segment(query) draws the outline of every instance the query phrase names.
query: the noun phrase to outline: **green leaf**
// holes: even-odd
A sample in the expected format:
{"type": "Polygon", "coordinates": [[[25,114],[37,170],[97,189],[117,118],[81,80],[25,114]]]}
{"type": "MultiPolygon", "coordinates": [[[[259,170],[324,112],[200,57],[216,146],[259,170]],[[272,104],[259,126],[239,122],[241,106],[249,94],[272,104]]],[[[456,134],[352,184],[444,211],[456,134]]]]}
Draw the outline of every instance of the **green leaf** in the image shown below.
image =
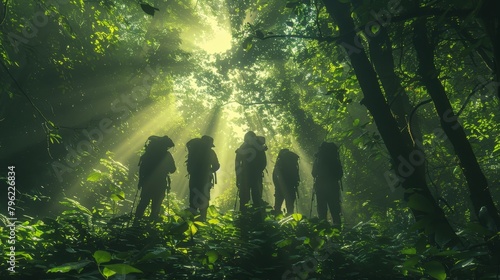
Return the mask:
{"type": "Polygon", "coordinates": [[[356,127],[359,125],[360,121],[360,119],[355,119],[353,122],[353,126],[356,127]]]}
{"type": "Polygon", "coordinates": [[[303,240],[303,244],[306,245],[310,244],[311,239],[309,237],[305,237],[303,240]]]}
{"type": "Polygon", "coordinates": [[[326,242],[325,239],[316,238],[312,238],[314,239],[311,239],[310,246],[313,248],[318,249],[323,247],[326,242]]]}
{"type": "Polygon", "coordinates": [[[431,261],[422,265],[422,266],[427,274],[438,280],[445,280],[447,276],[444,266],[440,263],[436,261],[431,261]]]}
{"type": "Polygon", "coordinates": [[[253,41],[252,37],[247,37],[249,38],[246,38],[243,42],[242,46],[244,50],[248,52],[252,47],[252,41],[253,41]]]}
{"type": "Polygon", "coordinates": [[[206,254],[209,263],[215,263],[215,262],[218,258],[218,253],[216,251],[212,250],[210,252],[209,250],[206,254]]]}
{"type": "Polygon", "coordinates": [[[103,270],[102,275],[106,277],[104,278],[108,278],[113,275],[116,274],[116,271],[114,271],[105,267],[103,270]]]}
{"type": "Polygon", "coordinates": [[[96,260],[97,264],[106,263],[104,262],[109,262],[111,259],[111,255],[110,253],[106,251],[98,250],[93,255],[94,259],[96,260]]]}
{"type": "Polygon", "coordinates": [[[374,35],[375,35],[379,32],[380,28],[380,25],[376,24],[373,25],[372,24],[370,28],[372,33],[374,35]]]}
{"type": "Polygon", "coordinates": [[[83,261],[66,263],[62,265],[47,270],[48,273],[64,273],[68,272],[72,270],[78,270],[84,267],[90,263],[92,262],[90,261],[87,260],[83,261]]]}
{"type": "Polygon", "coordinates": [[[415,255],[416,253],[416,248],[405,248],[407,249],[403,249],[401,252],[402,254],[409,255],[415,255]]]}
{"type": "Polygon", "coordinates": [[[121,200],[125,200],[125,195],[124,191],[121,191],[117,194],[121,200]]]}
{"type": "Polygon", "coordinates": [[[121,192],[117,194],[113,194],[111,195],[111,199],[116,202],[123,200],[125,200],[125,195],[123,191],[121,191],[121,192]]]}
{"type": "Polygon", "coordinates": [[[210,205],[207,210],[207,213],[209,217],[216,218],[220,215],[219,214],[216,209],[214,205],[210,205]]]}
{"type": "Polygon", "coordinates": [[[279,249],[280,248],[290,245],[292,242],[293,241],[289,238],[285,239],[283,239],[277,242],[276,245],[279,249]]]}
{"type": "Polygon", "coordinates": [[[427,213],[433,213],[434,211],[434,206],[431,202],[431,201],[422,195],[418,194],[414,194],[412,195],[411,195],[408,202],[408,206],[413,209],[427,213]]]}
{"type": "Polygon", "coordinates": [[[87,177],[87,179],[86,180],[90,182],[95,182],[99,181],[102,177],[102,173],[100,171],[96,171],[92,173],[87,177]]]}
{"type": "Polygon", "coordinates": [[[221,222],[217,219],[211,219],[207,221],[209,222],[207,223],[212,224],[218,224],[221,222]]]}
{"type": "Polygon", "coordinates": [[[187,222],[188,226],[185,232],[183,233],[187,236],[191,236],[195,235],[198,230],[198,229],[194,223],[190,221],[187,222]]]}
{"type": "Polygon", "coordinates": [[[451,268],[451,271],[459,269],[463,269],[470,266],[476,266],[475,260],[474,258],[471,258],[461,261],[451,268]]]}
{"type": "Polygon", "coordinates": [[[303,217],[302,214],[298,213],[293,213],[295,214],[292,214],[293,219],[298,222],[298,221],[302,220],[303,217]]]}
{"type": "Polygon", "coordinates": [[[92,215],[92,213],[89,209],[82,205],[77,201],[73,199],[65,197],[63,201],[60,202],[60,204],[73,208],[75,208],[89,215],[92,215]]]}
{"type": "Polygon", "coordinates": [[[204,227],[208,225],[204,222],[200,221],[194,221],[194,225],[196,225],[200,227],[204,227]]]}
{"type": "Polygon", "coordinates": [[[105,265],[103,266],[109,270],[110,270],[122,275],[132,273],[142,273],[142,271],[138,269],[127,264],[111,264],[109,265],[105,265]]]}
{"type": "Polygon", "coordinates": [[[410,269],[415,268],[415,265],[419,263],[420,257],[418,256],[413,256],[404,262],[402,266],[406,269],[410,269]]]}

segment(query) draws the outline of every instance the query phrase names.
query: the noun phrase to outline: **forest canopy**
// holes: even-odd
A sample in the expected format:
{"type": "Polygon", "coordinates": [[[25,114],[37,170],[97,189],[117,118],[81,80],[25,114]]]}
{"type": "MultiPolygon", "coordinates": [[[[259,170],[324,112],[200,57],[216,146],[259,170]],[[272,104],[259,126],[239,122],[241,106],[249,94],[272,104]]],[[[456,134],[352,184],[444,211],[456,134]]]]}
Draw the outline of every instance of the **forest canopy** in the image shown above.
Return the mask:
{"type": "Polygon", "coordinates": [[[0,177],[6,184],[0,218],[1,276],[19,279],[40,275],[48,279],[218,279],[500,279],[500,118],[499,114],[500,21],[498,1],[312,0],[171,1],[61,0],[14,1],[0,0],[0,159],[0,177]],[[161,221],[136,227],[131,222],[138,195],[139,161],[150,135],[168,135],[176,145],[170,151],[178,168],[171,176],[171,190],[163,202],[161,221]],[[266,138],[267,167],[263,179],[264,219],[243,215],[236,210],[239,196],[235,173],[235,153],[248,130],[266,138]],[[342,228],[336,228],[317,218],[312,167],[320,145],[324,141],[337,143],[342,168],[342,228]],[[211,135],[220,164],[205,222],[187,211],[189,191],[186,142],[201,135],[211,135]],[[275,191],[272,172],[281,149],[289,149],[299,156],[300,180],[295,210],[287,215],[272,213],[275,191]]]}

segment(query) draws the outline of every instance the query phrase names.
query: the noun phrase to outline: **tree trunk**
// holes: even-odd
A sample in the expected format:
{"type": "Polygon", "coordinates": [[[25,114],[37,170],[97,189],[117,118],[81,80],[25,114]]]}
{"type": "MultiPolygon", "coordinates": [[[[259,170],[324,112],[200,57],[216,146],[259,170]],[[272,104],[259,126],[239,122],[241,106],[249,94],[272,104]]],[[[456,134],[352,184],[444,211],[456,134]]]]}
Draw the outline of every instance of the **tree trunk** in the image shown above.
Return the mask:
{"type": "Polygon", "coordinates": [[[486,0],[482,1],[482,5],[479,10],[479,15],[485,30],[486,34],[489,38],[492,44],[493,52],[494,70],[493,70],[496,81],[492,85],[498,96],[500,98],[500,35],[500,16],[498,13],[500,9],[500,2],[497,0],[486,0]]]}
{"type": "Polygon", "coordinates": [[[424,167],[425,157],[421,151],[414,149],[412,144],[400,132],[397,124],[383,95],[375,73],[361,44],[356,44],[357,36],[354,22],[350,15],[350,5],[336,0],[322,0],[328,12],[338,25],[340,32],[340,43],[347,51],[359,83],[364,95],[363,103],[371,113],[377,126],[379,132],[388,150],[402,185],[406,189],[405,197],[419,226],[425,227],[426,231],[438,245],[455,245],[458,241],[458,237],[448,222],[442,210],[437,204],[427,186],[424,167]]]}
{"type": "Polygon", "coordinates": [[[414,23],[414,36],[413,40],[419,64],[418,72],[422,81],[433,101],[440,119],[441,127],[452,144],[455,152],[459,159],[459,163],[463,173],[467,181],[474,212],[478,217],[482,206],[486,206],[489,214],[496,224],[497,228],[500,228],[500,218],[491,196],[486,178],[481,170],[471,146],[467,139],[465,131],[458,121],[458,117],[454,113],[443,86],[438,78],[438,71],[435,66],[434,61],[434,47],[430,42],[427,36],[427,28],[425,19],[421,18],[414,23]]]}
{"type": "Polygon", "coordinates": [[[375,36],[371,38],[369,45],[370,54],[370,58],[373,64],[384,89],[388,101],[391,109],[401,130],[411,130],[413,140],[422,142],[422,137],[416,116],[413,117],[411,125],[408,119],[412,106],[407,94],[401,84],[401,80],[396,74],[394,70],[395,68],[393,60],[392,45],[390,38],[385,27],[381,26],[379,31],[375,36]]]}

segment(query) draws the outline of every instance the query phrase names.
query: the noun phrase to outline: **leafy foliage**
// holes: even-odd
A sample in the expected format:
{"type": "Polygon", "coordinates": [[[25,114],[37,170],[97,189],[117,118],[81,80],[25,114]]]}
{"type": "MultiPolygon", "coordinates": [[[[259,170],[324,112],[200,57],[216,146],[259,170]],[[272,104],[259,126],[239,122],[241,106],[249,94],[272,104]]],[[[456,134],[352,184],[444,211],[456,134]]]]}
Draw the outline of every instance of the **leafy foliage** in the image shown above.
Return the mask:
{"type": "MultiPolygon", "coordinates": [[[[210,205],[207,222],[200,222],[187,210],[173,209],[174,214],[162,216],[160,221],[155,222],[144,220],[137,226],[130,226],[128,215],[105,219],[103,210],[87,209],[75,200],[65,199],[62,203],[68,208],[55,219],[46,218],[41,220],[31,219],[18,226],[18,272],[8,279],[20,279],[34,275],[48,279],[72,278],[95,279],[114,279],[114,275],[134,273],[140,279],[160,279],[166,277],[178,279],[219,279],[229,277],[234,279],[305,278],[329,279],[333,278],[350,279],[388,279],[417,278],[426,275],[434,279],[481,275],[493,275],[496,267],[489,264],[491,260],[482,246],[473,246],[466,250],[450,249],[443,250],[429,245],[423,235],[417,241],[412,238],[412,233],[390,225],[383,226],[373,222],[362,223],[341,232],[326,223],[313,219],[308,219],[297,213],[289,216],[274,216],[270,214],[271,209],[254,209],[247,217],[231,211],[224,214],[219,212],[216,207],[210,205]]],[[[464,236],[479,232],[480,228],[464,230],[464,236]]],[[[7,239],[7,231],[2,227],[2,241],[7,239]]]]}

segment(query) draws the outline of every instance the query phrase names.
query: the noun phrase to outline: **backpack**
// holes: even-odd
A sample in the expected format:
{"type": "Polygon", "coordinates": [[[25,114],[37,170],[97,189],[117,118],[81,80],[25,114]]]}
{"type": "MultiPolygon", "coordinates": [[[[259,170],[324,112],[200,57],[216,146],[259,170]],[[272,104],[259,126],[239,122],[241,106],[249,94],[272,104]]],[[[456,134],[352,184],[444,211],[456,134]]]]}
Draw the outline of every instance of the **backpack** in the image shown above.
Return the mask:
{"type": "Polygon", "coordinates": [[[319,170],[327,174],[331,174],[332,177],[337,180],[341,179],[343,176],[343,171],[339,156],[339,150],[336,144],[331,142],[323,142],[320,147],[319,151],[316,155],[319,166],[319,170]]]}
{"type": "MultiPolygon", "coordinates": [[[[162,137],[153,135],[148,138],[145,144],[145,151],[140,158],[138,166],[139,166],[139,186],[141,186],[148,180],[149,180],[155,169],[158,164],[164,160],[168,152],[168,149],[175,146],[172,140],[167,136],[162,137]]],[[[169,166],[169,170],[175,167],[169,166]]]]}
{"type": "Polygon", "coordinates": [[[279,153],[276,163],[275,170],[280,173],[275,173],[280,175],[284,177],[282,178],[286,184],[294,187],[295,188],[297,187],[300,181],[299,170],[299,156],[295,153],[287,149],[282,149],[279,153]]]}
{"type": "Polygon", "coordinates": [[[175,146],[172,140],[167,136],[161,136],[163,137],[153,135],[153,136],[148,137],[148,139],[145,144],[145,154],[164,153],[170,148],[175,146]]]}
{"type": "Polygon", "coordinates": [[[210,147],[200,138],[195,138],[188,141],[186,145],[188,152],[186,163],[187,167],[188,174],[199,174],[203,173],[209,169],[209,155],[210,147]]]}

